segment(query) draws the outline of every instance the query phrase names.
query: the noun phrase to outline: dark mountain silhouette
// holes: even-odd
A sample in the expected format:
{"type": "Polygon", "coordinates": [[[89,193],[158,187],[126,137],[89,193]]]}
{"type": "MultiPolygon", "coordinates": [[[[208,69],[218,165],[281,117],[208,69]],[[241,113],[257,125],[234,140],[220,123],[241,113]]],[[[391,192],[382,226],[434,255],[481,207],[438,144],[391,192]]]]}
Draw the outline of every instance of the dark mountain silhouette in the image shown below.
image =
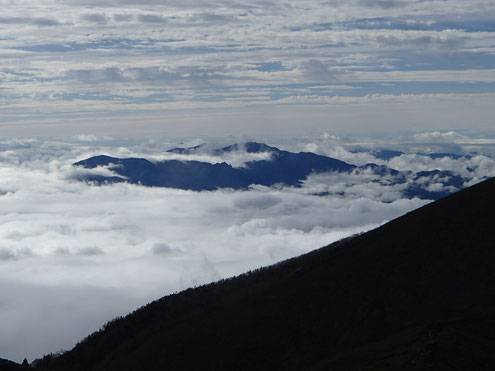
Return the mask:
{"type": "MultiPolygon", "coordinates": [[[[277,183],[283,183],[287,185],[300,185],[301,181],[313,172],[348,171],[356,167],[335,159],[310,153],[300,153],[296,154],[258,143],[248,142],[242,146],[243,150],[250,153],[271,152],[273,158],[269,161],[251,161],[246,163],[244,167],[235,168],[225,163],[210,164],[205,162],[170,160],[155,162],[137,158],[120,159],[107,156],[97,156],[76,163],[75,165],[90,168],[101,166],[115,165],[112,170],[122,177],[89,176],[86,180],[101,182],[119,182],[123,181],[148,186],[157,186],[196,190],[213,190],[219,188],[245,189],[252,184],[271,186],[277,183]]],[[[168,152],[184,154],[191,154],[196,152],[201,146],[185,149],[173,149],[168,152]]],[[[240,145],[236,144],[215,151],[216,154],[235,151],[242,149],[240,145]]]]}
{"type": "MultiPolygon", "coordinates": [[[[199,191],[210,190],[221,188],[245,189],[254,184],[269,186],[280,184],[299,187],[309,174],[328,172],[348,173],[352,172],[359,173],[370,169],[376,176],[378,182],[385,175],[389,176],[385,182],[406,184],[403,193],[406,198],[418,197],[426,199],[438,199],[452,193],[452,189],[462,189],[466,179],[447,171],[429,171],[416,175],[410,172],[399,171],[374,164],[369,164],[358,167],[336,159],[307,152],[295,153],[281,150],[261,143],[250,142],[241,144],[236,144],[211,151],[211,154],[219,156],[233,152],[262,153],[266,152],[271,154],[271,159],[265,160],[249,161],[241,167],[234,167],[224,162],[213,164],[199,161],[171,160],[152,162],[142,158],[132,158],[122,159],[106,156],[96,156],[73,164],[90,169],[110,166],[115,176],[105,176],[94,174],[86,175],[80,179],[101,184],[119,182],[125,182],[155,187],[167,187],[199,191]],[[434,182],[443,186],[433,192],[429,187],[434,182]],[[423,178],[422,182],[417,180],[423,178]]],[[[201,153],[204,149],[204,145],[188,148],[174,148],[167,152],[187,155],[201,153]]]]}
{"type": "Polygon", "coordinates": [[[227,187],[238,189],[247,187],[250,183],[243,172],[225,163],[213,164],[195,161],[187,161],[171,160],[153,163],[145,159],[135,158],[120,159],[107,156],[97,156],[74,164],[88,168],[94,168],[98,166],[107,166],[111,164],[116,165],[111,169],[121,177],[88,176],[85,180],[94,181],[99,183],[112,182],[126,182],[148,186],[154,186],[196,190],[213,190],[218,188],[227,187]]]}
{"type": "Polygon", "coordinates": [[[406,153],[403,153],[405,152],[391,150],[384,149],[380,150],[372,151],[370,152],[374,157],[385,160],[389,160],[395,157],[398,157],[406,153]]]}
{"type": "Polygon", "coordinates": [[[466,155],[462,155],[449,153],[418,153],[418,155],[423,155],[429,157],[433,159],[438,159],[447,157],[453,159],[457,159],[464,158],[469,159],[473,157],[473,155],[476,155],[476,153],[466,155]]]}
{"type": "MultiPolygon", "coordinates": [[[[280,154],[287,151],[282,151],[275,147],[269,146],[265,144],[261,143],[253,142],[247,142],[245,143],[238,143],[231,145],[218,149],[214,149],[212,152],[213,154],[220,155],[224,153],[239,151],[244,151],[248,153],[253,153],[270,152],[276,154],[280,154]]],[[[181,154],[194,154],[198,153],[206,147],[206,144],[196,146],[187,148],[174,148],[166,152],[181,154]]]]}
{"type": "Polygon", "coordinates": [[[55,370],[292,370],[495,370],[495,238],[493,232],[495,224],[495,179],[491,179],[418,209],[367,233],[341,241],[302,256],[234,278],[167,296],[148,305],[123,318],[115,319],[77,345],[74,349],[60,356],[48,356],[35,363],[39,369],[55,370]]]}
{"type": "Polygon", "coordinates": [[[17,371],[32,370],[32,369],[26,366],[20,365],[14,362],[0,358],[0,371],[17,371]]]}
{"type": "Polygon", "coordinates": [[[204,144],[196,146],[187,148],[174,148],[167,151],[167,152],[179,154],[192,154],[196,153],[205,146],[204,145],[204,144]]]}
{"type": "MultiPolygon", "coordinates": [[[[439,159],[444,158],[459,159],[464,158],[469,159],[473,157],[477,153],[466,154],[462,154],[444,153],[446,152],[438,153],[432,153],[418,152],[417,155],[430,157],[432,159],[439,159]]],[[[391,150],[385,149],[377,150],[370,151],[370,154],[379,159],[387,160],[387,161],[400,156],[406,154],[405,152],[391,150]]],[[[358,151],[353,151],[354,153],[358,153],[358,151]]]]}

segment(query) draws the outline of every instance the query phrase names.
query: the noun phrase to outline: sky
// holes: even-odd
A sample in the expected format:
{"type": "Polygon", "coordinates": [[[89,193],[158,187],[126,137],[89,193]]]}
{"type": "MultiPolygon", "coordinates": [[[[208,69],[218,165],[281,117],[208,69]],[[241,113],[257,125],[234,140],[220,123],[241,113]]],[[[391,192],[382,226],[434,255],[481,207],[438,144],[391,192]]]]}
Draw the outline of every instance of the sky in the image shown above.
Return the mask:
{"type": "MultiPolygon", "coordinates": [[[[366,174],[349,176],[324,174],[310,176],[301,188],[256,186],[244,191],[223,190],[199,192],[119,184],[97,187],[76,180],[82,171],[71,164],[94,155],[135,156],[158,160],[168,158],[164,151],[177,146],[192,146],[207,142],[223,145],[250,139],[295,152],[310,151],[358,165],[374,162],[401,170],[448,170],[471,179],[467,186],[495,173],[495,38],[495,0],[375,0],[321,1],[219,0],[215,1],[101,0],[0,0],[0,277],[0,359],[29,360],[70,347],[109,320],[164,295],[237,274],[318,248],[347,236],[366,231],[429,202],[425,200],[403,198],[400,188],[366,174]],[[369,151],[384,148],[407,152],[390,160],[379,160],[369,151]],[[431,158],[418,152],[475,153],[469,158],[431,158]]],[[[198,160],[239,165],[253,157],[242,152],[219,158],[203,153],[198,160]]]]}
{"type": "Polygon", "coordinates": [[[59,0],[1,0],[0,33],[0,136],[46,136],[83,134],[145,136],[161,134],[169,136],[246,135],[261,133],[274,136],[329,132],[340,134],[379,134],[409,131],[453,130],[466,135],[493,135],[495,79],[495,2],[491,0],[379,0],[321,1],[219,0],[215,1],[59,0]]]}

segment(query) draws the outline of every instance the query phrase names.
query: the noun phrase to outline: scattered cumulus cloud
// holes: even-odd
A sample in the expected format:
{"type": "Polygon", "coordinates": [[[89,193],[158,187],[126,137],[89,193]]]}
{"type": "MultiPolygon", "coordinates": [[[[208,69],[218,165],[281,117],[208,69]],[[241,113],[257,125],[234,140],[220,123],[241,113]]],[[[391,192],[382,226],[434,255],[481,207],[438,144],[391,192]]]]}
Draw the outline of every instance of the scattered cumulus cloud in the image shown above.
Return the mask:
{"type": "MultiPolygon", "coordinates": [[[[416,110],[415,103],[421,96],[443,101],[446,92],[457,96],[464,123],[479,131],[485,130],[493,113],[494,75],[494,29],[488,20],[495,10],[484,1],[409,1],[389,0],[336,2],[306,1],[302,4],[286,1],[274,2],[222,0],[213,2],[181,1],[148,1],[86,2],[48,0],[41,4],[27,0],[15,5],[5,1],[0,19],[0,75],[2,79],[2,122],[8,124],[9,133],[16,130],[15,123],[21,123],[41,126],[52,135],[62,128],[70,133],[72,121],[94,132],[95,117],[104,117],[114,125],[106,134],[116,134],[140,117],[156,131],[161,128],[157,118],[165,118],[171,127],[186,126],[190,136],[194,129],[194,124],[184,125],[184,117],[204,116],[204,110],[214,109],[221,113],[241,115],[256,108],[266,115],[269,108],[276,110],[281,103],[299,108],[300,115],[314,116],[310,126],[326,123],[343,122],[344,127],[374,131],[374,127],[355,119],[352,110],[342,114],[322,112],[316,120],[314,110],[308,104],[330,105],[350,101],[364,111],[369,105],[387,115],[403,130],[411,126],[400,114],[389,108],[384,100],[364,97],[384,96],[395,97],[412,110],[416,110]],[[335,81],[351,89],[324,88],[335,81]],[[176,110],[182,110],[184,116],[174,121],[176,110]],[[58,130],[49,124],[56,122],[58,130]]],[[[435,112],[428,111],[429,125],[440,131],[446,129],[439,121],[447,120],[451,110],[440,104],[435,112]]],[[[269,128],[286,120],[280,117],[265,127],[269,128]]],[[[217,125],[219,120],[209,119],[208,125],[217,125]]]]}

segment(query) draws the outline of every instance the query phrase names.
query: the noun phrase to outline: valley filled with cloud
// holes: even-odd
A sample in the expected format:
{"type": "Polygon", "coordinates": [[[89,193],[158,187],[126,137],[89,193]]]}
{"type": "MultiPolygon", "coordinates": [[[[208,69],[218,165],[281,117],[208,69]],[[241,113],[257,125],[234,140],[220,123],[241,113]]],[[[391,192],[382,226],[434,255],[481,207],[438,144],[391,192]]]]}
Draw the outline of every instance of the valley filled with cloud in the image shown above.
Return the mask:
{"type": "MultiPolygon", "coordinates": [[[[119,183],[100,186],[78,180],[81,173],[90,170],[72,166],[74,162],[98,154],[126,157],[144,157],[155,161],[188,157],[165,151],[178,146],[186,147],[204,143],[199,138],[188,142],[129,140],[82,135],[67,139],[14,139],[0,141],[0,286],[3,294],[0,300],[0,321],[3,325],[0,345],[4,356],[16,360],[39,357],[46,353],[68,348],[110,319],[128,312],[161,296],[230,276],[296,256],[348,236],[368,230],[429,202],[424,199],[405,197],[402,192],[404,186],[393,182],[393,178],[379,177],[369,172],[311,174],[300,187],[278,185],[271,187],[253,185],[247,190],[220,189],[202,192],[119,183]]],[[[410,138],[401,148],[415,150],[387,160],[379,158],[377,150],[384,143],[358,142],[324,134],[318,138],[276,144],[281,148],[296,152],[311,151],[335,157],[357,165],[373,162],[403,170],[448,170],[470,179],[468,185],[495,174],[495,160],[490,156],[494,144],[469,139],[454,133],[441,135],[433,132],[410,138]],[[429,156],[423,151],[431,149],[465,151],[457,156],[429,156]],[[485,152],[467,155],[474,145],[485,152]],[[452,134],[459,144],[453,148],[452,134]]],[[[270,153],[247,153],[241,149],[215,157],[210,149],[228,143],[224,142],[206,144],[191,159],[212,162],[227,162],[238,168],[248,161],[268,160],[270,153]]]]}

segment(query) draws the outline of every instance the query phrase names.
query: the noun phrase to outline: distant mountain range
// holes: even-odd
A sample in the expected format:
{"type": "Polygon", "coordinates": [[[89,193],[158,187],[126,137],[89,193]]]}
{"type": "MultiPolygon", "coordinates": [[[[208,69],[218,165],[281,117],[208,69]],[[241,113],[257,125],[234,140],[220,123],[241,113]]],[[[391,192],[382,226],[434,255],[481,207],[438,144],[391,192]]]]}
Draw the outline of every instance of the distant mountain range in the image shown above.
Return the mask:
{"type": "MultiPolygon", "coordinates": [[[[73,165],[95,170],[100,167],[110,168],[114,175],[87,174],[78,179],[100,184],[124,182],[153,187],[166,187],[198,191],[213,190],[221,188],[245,189],[253,185],[273,186],[279,184],[289,186],[300,187],[308,176],[317,173],[335,172],[358,175],[368,171],[374,173],[379,183],[386,174],[388,184],[403,184],[403,196],[410,198],[416,197],[436,200],[462,188],[469,179],[464,178],[451,172],[438,170],[413,173],[409,171],[398,171],[382,165],[370,164],[359,167],[336,159],[307,152],[293,153],[260,143],[248,142],[212,150],[212,154],[220,157],[226,154],[238,152],[253,153],[269,153],[269,159],[250,160],[238,168],[224,162],[214,163],[183,159],[177,160],[152,161],[142,158],[117,158],[101,155],[82,160],[73,165]]],[[[169,150],[170,154],[189,155],[197,154],[202,148],[198,146],[189,148],[177,148],[169,150]]],[[[403,152],[381,151],[379,155],[383,157],[398,156],[403,152]]]]}
{"type": "Polygon", "coordinates": [[[347,370],[495,370],[495,268],[495,238],[493,232],[495,221],[495,179],[491,179],[425,206],[367,233],[346,239],[297,258],[233,278],[165,297],[137,310],[128,316],[111,321],[100,331],[89,336],[70,351],[61,355],[50,355],[33,363],[36,368],[47,370],[79,371],[174,370],[347,370]]]}
{"type": "MultiPolygon", "coordinates": [[[[393,158],[398,157],[406,153],[400,151],[390,150],[383,149],[383,150],[372,151],[370,152],[374,157],[385,160],[389,160],[393,158]]],[[[454,159],[459,159],[464,157],[469,159],[473,155],[461,155],[449,153],[422,153],[421,151],[418,155],[426,156],[433,159],[438,159],[447,157],[454,159]]]]}

